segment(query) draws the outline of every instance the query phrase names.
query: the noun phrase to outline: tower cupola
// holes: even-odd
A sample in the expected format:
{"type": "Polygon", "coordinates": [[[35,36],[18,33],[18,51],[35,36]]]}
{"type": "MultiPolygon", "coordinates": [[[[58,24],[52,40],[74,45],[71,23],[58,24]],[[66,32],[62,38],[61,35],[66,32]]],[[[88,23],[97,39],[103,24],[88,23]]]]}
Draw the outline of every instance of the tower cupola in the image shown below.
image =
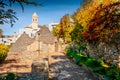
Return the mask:
{"type": "Polygon", "coordinates": [[[37,16],[36,11],[32,16],[32,23],[38,23],[38,14],[37,16]]]}

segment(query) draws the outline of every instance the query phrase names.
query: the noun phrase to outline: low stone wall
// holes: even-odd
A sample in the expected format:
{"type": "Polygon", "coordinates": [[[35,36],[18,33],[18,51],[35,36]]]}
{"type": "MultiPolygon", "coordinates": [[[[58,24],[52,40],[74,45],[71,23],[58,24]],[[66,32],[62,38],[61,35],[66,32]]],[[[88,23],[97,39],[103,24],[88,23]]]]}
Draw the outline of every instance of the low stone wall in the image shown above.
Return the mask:
{"type": "MultiPolygon", "coordinates": [[[[105,38],[105,41],[98,44],[90,44],[92,43],[87,44],[87,50],[86,51],[91,57],[100,58],[111,64],[115,64],[116,65],[120,64],[120,33],[118,33],[113,35],[112,34],[110,35],[109,34],[106,40],[105,38]],[[112,35],[113,37],[111,38],[109,37],[112,35]]],[[[119,66],[120,68],[120,65],[119,66]]]]}
{"type": "Polygon", "coordinates": [[[44,80],[48,80],[48,77],[49,73],[48,75],[49,71],[48,61],[48,57],[44,55],[44,56],[36,58],[32,63],[31,67],[32,69],[31,68],[31,73],[36,74],[38,74],[42,76],[43,78],[44,76],[44,80]]]}

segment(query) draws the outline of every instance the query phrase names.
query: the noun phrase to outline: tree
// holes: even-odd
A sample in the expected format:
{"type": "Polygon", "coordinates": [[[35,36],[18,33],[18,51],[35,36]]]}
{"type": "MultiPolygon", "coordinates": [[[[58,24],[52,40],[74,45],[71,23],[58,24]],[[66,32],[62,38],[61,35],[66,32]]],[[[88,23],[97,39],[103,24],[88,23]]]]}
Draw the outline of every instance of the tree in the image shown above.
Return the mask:
{"type": "Polygon", "coordinates": [[[68,14],[67,14],[63,16],[60,21],[60,22],[59,26],[58,24],[55,28],[54,27],[52,32],[55,37],[56,35],[58,42],[60,37],[61,38],[62,38],[64,42],[64,43],[68,43],[72,41],[71,38],[71,32],[73,31],[74,27],[72,19],[70,15],[68,14]]]}
{"type": "MultiPolygon", "coordinates": [[[[106,25],[107,26],[111,27],[109,26],[112,24],[116,24],[115,22],[111,23],[111,24],[107,24],[107,22],[109,23],[109,21],[108,14],[111,18],[111,21],[113,16],[114,18],[117,16],[114,16],[115,9],[113,9],[111,7],[107,7],[110,5],[115,3],[117,1],[113,0],[86,0],[88,1],[84,3],[72,16],[72,17],[74,21],[74,27],[75,27],[73,31],[72,32],[71,37],[74,45],[74,43],[76,43],[80,46],[83,45],[79,43],[83,43],[85,42],[86,51],[85,51],[88,56],[90,56],[90,53],[93,54],[90,52],[86,50],[89,49],[89,45],[91,48],[91,43],[95,43],[99,41],[100,40],[106,40],[101,38],[103,38],[104,37],[108,35],[106,34],[109,30],[109,28],[100,29],[103,27],[101,27],[104,23],[105,21],[106,25]],[[113,13],[108,13],[112,11],[110,10],[113,10],[113,13]],[[111,8],[111,9],[109,9],[107,8],[111,8]],[[104,18],[104,20],[102,19],[104,18]],[[90,46],[89,44],[90,42],[90,46]],[[111,15],[112,14],[114,15],[111,15]],[[104,17],[103,16],[104,14],[104,17]]],[[[119,22],[119,17],[116,19],[112,19],[119,22]]],[[[111,32],[115,32],[117,30],[111,29],[111,32]]],[[[94,48],[95,47],[99,44],[93,44],[94,48]]],[[[119,8],[120,7],[116,6],[113,8],[117,7],[119,8]]],[[[115,13],[118,14],[119,14],[119,12],[115,13]]],[[[97,53],[96,57],[98,55],[97,53]]],[[[93,47],[92,48],[94,51],[93,47]]],[[[117,29],[118,31],[118,28],[117,29]]]]}
{"type": "Polygon", "coordinates": [[[2,37],[3,31],[4,30],[0,29],[0,39],[2,37]]]}
{"type": "Polygon", "coordinates": [[[107,63],[113,64],[114,62],[115,64],[117,63],[113,61],[119,57],[115,55],[119,55],[120,52],[119,47],[120,41],[119,43],[120,35],[120,2],[116,2],[114,3],[113,3],[105,5],[100,5],[96,8],[96,12],[94,16],[89,22],[87,26],[87,30],[82,33],[83,35],[83,36],[87,42],[90,46],[88,49],[90,51],[89,49],[94,50],[90,53],[96,57],[104,59],[107,63]],[[114,49],[112,53],[112,51],[110,51],[113,49],[114,49]],[[114,50],[115,50],[117,51],[114,52],[114,50]],[[110,50],[108,49],[112,49],[110,50]],[[107,54],[107,58],[106,56],[107,54]],[[101,47],[102,46],[104,47],[101,47]]]}
{"type": "Polygon", "coordinates": [[[57,41],[59,42],[60,34],[60,24],[57,24],[59,25],[55,25],[57,26],[53,28],[52,34],[57,37],[57,41]]]}
{"type": "Polygon", "coordinates": [[[117,3],[110,4],[103,6],[105,5],[100,5],[97,9],[96,7],[97,11],[95,15],[94,15],[93,19],[91,19],[88,25],[87,31],[84,32],[83,35],[86,39],[88,42],[95,41],[99,41],[97,40],[101,41],[105,41],[105,36],[110,35],[108,34],[119,32],[120,30],[120,23],[119,25],[120,21],[120,11],[119,13],[120,9],[120,2],[115,2],[117,3]]]}
{"type": "Polygon", "coordinates": [[[97,6],[100,6],[102,4],[103,5],[107,5],[115,2],[117,0],[86,0],[78,10],[73,14],[74,20],[78,22],[80,25],[81,23],[81,25],[85,31],[87,28],[87,26],[92,18],[93,18],[97,10],[96,8],[100,8],[97,6]]]}
{"type": "Polygon", "coordinates": [[[84,43],[83,35],[82,37],[83,28],[79,23],[75,23],[75,27],[71,33],[71,37],[72,41],[73,41],[78,44],[82,43],[83,41],[84,43]]]}
{"type": "Polygon", "coordinates": [[[72,23],[71,18],[69,14],[64,15],[61,19],[60,24],[60,36],[64,41],[64,43],[68,43],[71,42],[71,35],[70,34],[74,28],[73,24],[72,23]]]}
{"type": "Polygon", "coordinates": [[[12,9],[10,9],[12,5],[16,4],[14,3],[19,3],[22,9],[22,11],[24,11],[24,7],[23,4],[26,3],[27,4],[38,5],[42,6],[42,4],[38,4],[40,3],[34,1],[32,2],[28,0],[0,0],[0,24],[5,24],[6,23],[11,24],[11,28],[15,22],[18,18],[15,16],[16,12],[12,9]]]}

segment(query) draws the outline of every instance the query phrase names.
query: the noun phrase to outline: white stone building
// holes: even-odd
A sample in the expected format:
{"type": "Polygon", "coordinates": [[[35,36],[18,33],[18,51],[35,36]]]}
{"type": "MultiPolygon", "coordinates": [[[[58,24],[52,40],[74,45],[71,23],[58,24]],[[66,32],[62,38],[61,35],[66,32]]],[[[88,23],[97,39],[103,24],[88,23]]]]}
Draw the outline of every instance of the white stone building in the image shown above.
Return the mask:
{"type": "MultiPolygon", "coordinates": [[[[16,32],[11,36],[6,36],[2,38],[0,38],[0,44],[3,43],[1,44],[10,45],[11,43],[15,43],[16,41],[17,40],[18,40],[23,33],[26,33],[30,38],[34,38],[36,35],[36,34],[40,29],[45,28],[47,28],[38,24],[38,15],[35,13],[33,13],[32,18],[32,23],[29,25],[19,30],[19,33],[16,33],[16,32]]],[[[52,22],[54,23],[50,23],[48,27],[51,32],[53,28],[54,27],[60,23],[56,23],[52,22]]],[[[45,34],[46,34],[46,33],[45,32],[45,34]]]]}
{"type": "Polygon", "coordinates": [[[1,38],[0,39],[0,44],[10,45],[11,43],[15,43],[15,42],[24,32],[29,35],[30,38],[34,38],[36,33],[36,32],[40,30],[39,26],[40,28],[40,25],[38,23],[38,16],[35,12],[32,16],[32,23],[29,25],[21,29],[20,29],[18,34],[16,34],[16,32],[11,36],[5,36],[1,38]]]}
{"type": "Polygon", "coordinates": [[[29,25],[24,28],[19,30],[19,34],[18,37],[20,37],[22,33],[23,35],[24,32],[29,35],[29,37],[34,38],[37,31],[39,31],[40,28],[37,26],[39,26],[38,21],[38,16],[35,12],[32,16],[32,24],[29,25]]]}
{"type": "Polygon", "coordinates": [[[0,39],[0,44],[10,45],[11,43],[15,43],[16,39],[17,41],[17,36],[15,31],[14,34],[11,36],[2,36],[0,39]]]}
{"type": "Polygon", "coordinates": [[[53,22],[48,25],[49,26],[49,30],[52,31],[55,26],[56,28],[56,25],[60,24],[58,23],[53,22]]]}

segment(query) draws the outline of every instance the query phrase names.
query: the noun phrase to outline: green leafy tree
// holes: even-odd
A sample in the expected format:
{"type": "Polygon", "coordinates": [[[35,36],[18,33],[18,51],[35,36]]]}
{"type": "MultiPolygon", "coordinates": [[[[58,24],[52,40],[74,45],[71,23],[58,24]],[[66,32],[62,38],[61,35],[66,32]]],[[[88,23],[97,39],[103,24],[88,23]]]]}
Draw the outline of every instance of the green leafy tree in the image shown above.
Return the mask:
{"type": "Polygon", "coordinates": [[[3,31],[4,30],[0,29],[0,37],[2,37],[3,31]]]}
{"type": "Polygon", "coordinates": [[[27,0],[0,0],[0,24],[5,24],[6,23],[11,24],[11,28],[12,27],[14,23],[15,23],[18,18],[14,15],[16,15],[16,13],[12,8],[11,10],[11,6],[15,4],[15,3],[19,3],[20,7],[21,5],[22,11],[24,11],[24,7],[23,4],[25,3],[26,4],[37,5],[42,6],[42,4],[39,4],[39,2],[27,0]]]}
{"type": "Polygon", "coordinates": [[[79,23],[75,23],[75,27],[71,33],[71,35],[72,41],[73,41],[79,44],[83,42],[84,40],[82,35],[83,29],[83,28],[79,23]]]}

